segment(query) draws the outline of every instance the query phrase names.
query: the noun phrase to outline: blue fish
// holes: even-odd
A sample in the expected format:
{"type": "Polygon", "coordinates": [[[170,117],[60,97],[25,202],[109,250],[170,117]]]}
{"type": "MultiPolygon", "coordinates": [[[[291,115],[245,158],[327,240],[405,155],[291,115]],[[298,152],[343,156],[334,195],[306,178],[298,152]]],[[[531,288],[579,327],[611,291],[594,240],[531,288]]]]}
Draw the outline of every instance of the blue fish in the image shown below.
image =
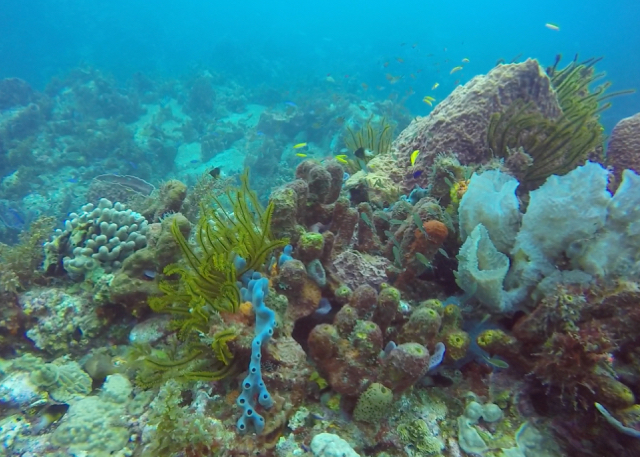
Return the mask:
{"type": "Polygon", "coordinates": [[[74,183],[78,183],[78,179],[76,178],[71,178],[67,180],[69,181],[67,182],[74,183]]]}
{"type": "Polygon", "coordinates": [[[285,101],[284,104],[285,104],[292,107],[297,107],[297,106],[294,102],[290,101],[285,101]]]}
{"type": "Polygon", "coordinates": [[[194,164],[199,162],[199,159],[194,159],[190,160],[190,163],[194,164]]]}
{"type": "Polygon", "coordinates": [[[385,347],[383,351],[384,357],[388,356],[391,352],[392,351],[397,348],[397,344],[393,341],[389,341],[385,347]]]}
{"type": "Polygon", "coordinates": [[[257,131],[257,135],[262,136],[266,135],[263,133],[265,132],[260,131],[257,131]]]}
{"type": "Polygon", "coordinates": [[[131,161],[128,161],[128,163],[133,169],[137,169],[138,167],[139,166],[135,163],[131,161]]]}
{"type": "Polygon", "coordinates": [[[316,310],[315,311],[316,314],[321,315],[325,315],[329,313],[331,311],[332,307],[328,299],[327,299],[323,297],[320,301],[316,310]]]}
{"type": "Polygon", "coordinates": [[[422,170],[418,170],[413,173],[413,178],[416,179],[422,175],[423,171],[422,170]]]}

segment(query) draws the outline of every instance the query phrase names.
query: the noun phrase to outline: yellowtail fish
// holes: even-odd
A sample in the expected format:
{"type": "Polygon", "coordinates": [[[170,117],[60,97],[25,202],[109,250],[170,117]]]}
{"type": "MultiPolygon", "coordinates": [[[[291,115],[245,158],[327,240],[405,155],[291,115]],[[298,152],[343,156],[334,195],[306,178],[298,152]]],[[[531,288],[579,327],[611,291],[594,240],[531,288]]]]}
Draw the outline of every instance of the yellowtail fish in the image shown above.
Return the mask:
{"type": "Polygon", "coordinates": [[[307,146],[307,143],[305,142],[303,143],[299,143],[293,146],[293,149],[297,149],[302,148],[307,146]]]}
{"type": "Polygon", "coordinates": [[[453,68],[450,72],[450,74],[452,74],[463,69],[463,67],[461,66],[457,66],[453,68]]]}
{"type": "Polygon", "coordinates": [[[560,27],[559,26],[552,23],[546,23],[545,26],[547,28],[554,31],[559,31],[560,29],[560,27]]]}
{"type": "Polygon", "coordinates": [[[341,163],[346,164],[348,164],[347,156],[343,154],[341,155],[339,155],[335,156],[336,160],[341,163]]]}
{"type": "Polygon", "coordinates": [[[296,156],[299,157],[303,158],[307,157],[307,154],[301,153],[297,153],[296,156]]]}
{"type": "Polygon", "coordinates": [[[431,89],[434,90],[439,87],[439,83],[437,81],[432,87],[431,89]]]}
{"type": "Polygon", "coordinates": [[[462,61],[464,63],[468,63],[469,61],[469,59],[467,58],[463,58],[462,61]]]}
{"type": "Polygon", "coordinates": [[[430,106],[433,106],[432,103],[436,99],[430,96],[425,96],[422,101],[430,106]]]}
{"type": "Polygon", "coordinates": [[[419,150],[414,150],[411,155],[410,158],[411,167],[412,165],[413,167],[415,163],[418,156],[420,152],[419,150]]]}

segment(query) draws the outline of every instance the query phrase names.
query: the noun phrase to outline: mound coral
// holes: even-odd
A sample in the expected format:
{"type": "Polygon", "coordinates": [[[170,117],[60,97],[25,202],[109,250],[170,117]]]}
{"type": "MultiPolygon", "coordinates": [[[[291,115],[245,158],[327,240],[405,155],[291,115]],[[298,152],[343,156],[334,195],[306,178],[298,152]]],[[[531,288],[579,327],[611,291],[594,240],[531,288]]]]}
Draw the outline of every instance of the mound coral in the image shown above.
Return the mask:
{"type": "Polygon", "coordinates": [[[44,244],[45,254],[45,271],[55,272],[61,259],[63,267],[72,278],[83,278],[99,267],[106,272],[111,272],[120,268],[123,261],[136,250],[145,247],[147,242],[146,235],[148,228],[148,221],[139,214],[127,209],[120,203],[113,203],[106,199],[101,199],[97,208],[92,204],[83,205],[81,214],[71,213],[65,224],[65,230],[58,229],[55,236],[51,241],[44,244]]]}

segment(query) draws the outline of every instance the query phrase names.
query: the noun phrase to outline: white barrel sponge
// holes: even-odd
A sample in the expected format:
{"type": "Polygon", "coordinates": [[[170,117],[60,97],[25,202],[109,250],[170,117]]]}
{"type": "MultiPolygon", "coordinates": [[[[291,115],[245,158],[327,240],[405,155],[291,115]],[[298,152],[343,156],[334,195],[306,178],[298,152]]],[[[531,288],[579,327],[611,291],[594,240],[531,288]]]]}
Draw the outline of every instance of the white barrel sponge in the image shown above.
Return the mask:
{"type": "Polygon", "coordinates": [[[455,275],[458,286],[468,294],[474,297],[487,308],[494,312],[502,312],[507,310],[508,304],[503,289],[503,282],[509,270],[510,262],[508,257],[497,250],[489,236],[487,229],[482,224],[478,224],[467,238],[460,250],[458,257],[458,269],[455,275]]]}
{"type": "Polygon", "coordinates": [[[498,170],[490,170],[479,174],[475,174],[471,177],[467,190],[460,201],[459,212],[460,235],[463,241],[465,240],[478,224],[484,225],[488,232],[490,238],[497,250],[505,254],[509,253],[513,247],[520,226],[521,216],[519,209],[519,202],[515,192],[519,184],[517,180],[511,176],[498,170]]]}

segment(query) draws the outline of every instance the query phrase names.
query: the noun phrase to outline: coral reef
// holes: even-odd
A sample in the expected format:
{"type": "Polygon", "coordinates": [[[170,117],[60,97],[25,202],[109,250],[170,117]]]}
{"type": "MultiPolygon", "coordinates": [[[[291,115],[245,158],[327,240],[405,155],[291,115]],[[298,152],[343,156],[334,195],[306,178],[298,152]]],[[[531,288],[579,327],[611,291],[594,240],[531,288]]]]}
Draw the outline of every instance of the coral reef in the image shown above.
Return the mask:
{"type": "MultiPolygon", "coordinates": [[[[585,284],[599,278],[609,281],[619,279],[633,279],[638,277],[638,264],[637,237],[629,227],[637,218],[635,194],[630,190],[636,187],[638,177],[633,171],[625,171],[623,181],[613,197],[607,190],[608,171],[598,164],[589,162],[563,176],[552,176],[538,189],[529,193],[530,201],[515,240],[514,248],[509,249],[517,229],[520,215],[513,199],[514,186],[495,198],[499,202],[498,215],[507,222],[504,227],[488,215],[496,213],[496,209],[489,206],[481,211],[482,217],[474,217],[478,221],[486,216],[490,224],[488,228],[479,222],[461,247],[457,275],[458,285],[487,307],[497,311],[505,311],[520,303],[535,300],[559,283],[585,284]],[[507,255],[496,248],[493,239],[512,257],[513,263],[507,255]]],[[[470,186],[461,203],[459,212],[463,215],[470,209],[464,203],[473,201],[472,194],[489,195],[482,187],[470,186]]],[[[476,209],[484,205],[479,200],[476,209]]]]}
{"type": "Polygon", "coordinates": [[[32,340],[36,347],[54,355],[60,355],[68,351],[78,351],[88,346],[102,329],[103,323],[97,311],[90,300],[81,296],[68,294],[62,290],[54,288],[36,289],[20,294],[18,302],[22,313],[31,319],[31,324],[26,333],[27,337],[32,340]]]}
{"type": "MultiPolygon", "coordinates": [[[[498,65],[486,75],[475,77],[463,86],[459,86],[426,117],[417,119],[394,140],[392,147],[397,151],[401,163],[409,165],[409,157],[414,150],[420,151],[417,161],[417,167],[426,170],[430,168],[437,154],[454,150],[461,164],[484,163],[491,157],[487,136],[491,115],[502,112],[518,99],[534,104],[537,112],[549,120],[561,115],[561,109],[553,89],[551,81],[537,61],[529,59],[523,63],[498,65]]],[[[426,175],[418,183],[425,186],[426,175]]]]}
{"type": "Polygon", "coordinates": [[[638,163],[638,152],[640,149],[640,113],[633,116],[620,120],[614,128],[609,139],[606,154],[606,164],[612,168],[613,177],[609,187],[612,192],[616,190],[621,181],[623,171],[627,169],[640,173],[640,163],[638,163]]]}
{"type": "Polygon", "coordinates": [[[3,265],[0,275],[0,293],[7,292],[14,293],[31,285],[43,282],[42,274],[39,270],[44,257],[42,246],[55,226],[54,218],[43,216],[32,223],[28,230],[21,232],[18,244],[10,246],[0,243],[0,261],[3,265]]]}
{"type": "Polygon", "coordinates": [[[109,279],[106,293],[108,302],[123,305],[132,315],[143,315],[146,311],[149,297],[160,295],[159,281],[165,268],[179,259],[181,254],[179,245],[173,234],[174,225],[182,236],[188,237],[191,231],[191,225],[185,217],[178,213],[164,218],[161,223],[150,224],[147,233],[147,245],[135,252],[124,260],[121,268],[109,279]]]}
{"type": "MultiPolygon", "coordinates": [[[[284,92],[269,87],[243,86],[237,78],[201,67],[182,78],[161,80],[138,74],[124,86],[95,69],[82,68],[52,82],[42,94],[17,78],[0,81],[0,287],[0,398],[0,442],[8,455],[63,457],[68,455],[213,456],[336,456],[409,457],[477,455],[495,456],[634,455],[639,452],[640,350],[638,346],[640,261],[638,175],[632,169],[636,117],[622,121],[613,133],[606,163],[602,155],[599,114],[608,107],[608,83],[598,85],[594,59],[558,68],[559,59],[545,72],[535,60],[499,66],[457,88],[424,118],[416,118],[394,139],[393,130],[410,122],[402,100],[377,101],[373,90],[349,77],[284,92]],[[47,242],[57,219],[65,225],[47,242]]],[[[404,83],[389,73],[389,83],[404,83]]]]}
{"type": "Polygon", "coordinates": [[[139,214],[127,209],[120,203],[114,203],[102,198],[97,207],[92,204],[84,205],[80,214],[71,213],[66,221],[64,230],[58,229],[51,241],[44,244],[45,254],[44,270],[54,274],[62,264],[63,269],[74,279],[83,279],[98,268],[107,273],[117,270],[122,267],[122,262],[135,251],[146,246],[147,240],[145,235],[148,229],[148,221],[139,214]]]}

